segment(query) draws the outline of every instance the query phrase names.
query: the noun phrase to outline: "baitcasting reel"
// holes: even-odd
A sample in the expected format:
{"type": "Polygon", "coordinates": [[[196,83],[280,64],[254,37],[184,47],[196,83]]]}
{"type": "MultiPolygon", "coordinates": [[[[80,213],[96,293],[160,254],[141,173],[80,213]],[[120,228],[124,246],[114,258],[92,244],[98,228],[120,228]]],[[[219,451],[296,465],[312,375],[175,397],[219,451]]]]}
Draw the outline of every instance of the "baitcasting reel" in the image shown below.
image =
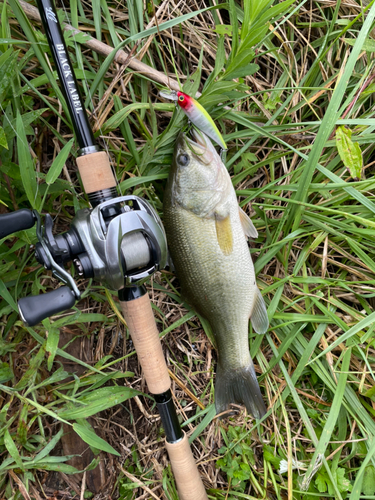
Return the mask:
{"type": "Polygon", "coordinates": [[[67,262],[72,261],[80,277],[93,278],[112,290],[118,290],[127,285],[142,283],[157,270],[163,269],[167,260],[167,246],[165,234],[160,218],[149,203],[136,196],[122,196],[101,203],[93,209],[80,209],[74,218],[68,231],[60,235],[53,235],[52,231],[53,221],[50,215],[46,214],[44,228],[38,212],[25,209],[0,216],[0,239],[17,231],[30,228],[37,222],[36,232],[39,241],[36,245],[35,254],[36,260],[47,269],[52,270],[53,275],[67,285],[48,293],[19,299],[18,304],[19,311],[23,320],[29,327],[52,315],[71,308],[80,297],[80,293],[74,279],[63,267],[67,262]]]}

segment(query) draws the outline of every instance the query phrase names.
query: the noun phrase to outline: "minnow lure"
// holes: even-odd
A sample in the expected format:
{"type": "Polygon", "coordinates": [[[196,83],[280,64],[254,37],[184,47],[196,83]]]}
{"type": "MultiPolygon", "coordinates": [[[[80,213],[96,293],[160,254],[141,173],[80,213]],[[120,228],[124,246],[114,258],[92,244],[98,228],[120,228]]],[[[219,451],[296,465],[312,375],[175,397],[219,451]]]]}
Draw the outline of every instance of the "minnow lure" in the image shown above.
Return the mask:
{"type": "Polygon", "coordinates": [[[159,95],[167,99],[175,101],[188,117],[189,121],[213,140],[224,150],[228,150],[226,144],[220,132],[211,117],[201,104],[190,96],[180,91],[160,91],[159,95]]]}

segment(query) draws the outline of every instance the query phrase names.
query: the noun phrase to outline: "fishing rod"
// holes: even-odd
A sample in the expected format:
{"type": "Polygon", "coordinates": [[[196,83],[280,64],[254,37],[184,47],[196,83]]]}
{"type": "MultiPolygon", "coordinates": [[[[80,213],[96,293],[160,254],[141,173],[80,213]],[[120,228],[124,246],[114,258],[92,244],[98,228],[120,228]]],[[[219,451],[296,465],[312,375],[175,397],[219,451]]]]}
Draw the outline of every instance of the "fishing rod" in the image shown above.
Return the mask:
{"type": "Polygon", "coordinates": [[[79,276],[85,278],[93,278],[112,290],[117,290],[121,308],[137,353],[147,385],[157,404],[166,437],[165,443],[181,500],[207,500],[206,492],[193,457],[187,437],[180,426],[173,401],[169,376],[148,294],[144,284],[155,271],[163,269],[167,260],[167,246],[165,234],[160,218],[149,203],[137,196],[118,196],[115,178],[107,154],[96,145],[70,60],[55,8],[51,0],[37,0],[42,22],[53,57],[79,147],[77,164],[82,183],[92,208],[79,210],[73,219],[69,231],[55,236],[52,231],[53,221],[50,215],[46,213],[44,225],[38,212],[24,209],[0,216],[0,238],[37,224],[36,232],[39,241],[36,245],[35,254],[36,260],[52,272],[64,285],[53,291],[40,295],[21,298],[18,302],[19,312],[26,325],[33,326],[48,317],[71,308],[80,298],[80,293],[74,279],[64,268],[64,264],[72,261],[79,276]]]}

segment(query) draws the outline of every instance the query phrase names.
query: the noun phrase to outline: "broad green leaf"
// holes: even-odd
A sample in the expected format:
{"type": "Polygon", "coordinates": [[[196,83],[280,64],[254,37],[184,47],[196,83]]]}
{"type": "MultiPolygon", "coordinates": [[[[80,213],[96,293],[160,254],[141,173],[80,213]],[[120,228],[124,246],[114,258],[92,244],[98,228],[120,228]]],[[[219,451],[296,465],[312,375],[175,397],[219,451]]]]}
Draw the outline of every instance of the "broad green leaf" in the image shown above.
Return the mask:
{"type": "Polygon", "coordinates": [[[36,463],[38,464],[27,464],[26,467],[28,469],[37,469],[50,471],[54,471],[66,474],[75,474],[83,471],[81,471],[70,465],[63,463],[40,462],[36,463]]]}
{"type": "Polygon", "coordinates": [[[232,27],[232,43],[231,52],[228,60],[231,61],[237,56],[238,46],[238,31],[239,27],[237,11],[236,6],[234,0],[229,0],[228,5],[229,3],[229,9],[230,23],[232,27]]]}
{"type": "MultiPolygon", "coordinates": [[[[59,382],[68,378],[69,377],[69,373],[65,371],[62,367],[60,367],[52,373],[52,375],[37,385],[33,387],[34,390],[38,389],[38,388],[53,384],[53,383],[58,382],[59,382]]],[[[59,350],[57,349],[56,353],[59,350]]]]}
{"type": "MultiPolygon", "coordinates": [[[[33,111],[22,114],[22,119],[23,125],[25,129],[31,124],[37,120],[44,112],[48,110],[48,108],[43,108],[36,111],[33,111]]],[[[16,136],[16,119],[12,119],[10,123],[5,122],[4,129],[6,132],[8,140],[10,140],[16,136]]]]}
{"type": "MultiPolygon", "coordinates": [[[[251,27],[264,10],[270,7],[274,0],[261,0],[253,1],[249,0],[249,1],[244,2],[244,20],[243,25],[244,23],[243,29],[251,31],[251,27]]],[[[246,34],[243,35],[246,36],[246,34]]]]}
{"type": "Polygon", "coordinates": [[[1,60],[2,64],[0,66],[0,103],[4,101],[5,97],[10,94],[11,88],[11,84],[13,80],[16,69],[18,53],[11,48],[6,52],[2,55],[1,60]]]}
{"type": "Polygon", "coordinates": [[[354,483],[351,495],[350,494],[349,500],[359,500],[361,495],[362,488],[365,471],[370,463],[375,452],[375,439],[373,436],[368,444],[368,452],[359,469],[356,474],[354,483]]]}
{"type": "MultiPolygon", "coordinates": [[[[3,5],[1,15],[1,35],[3,39],[10,38],[11,36],[9,20],[8,19],[7,4],[6,0],[3,3],[3,5]]],[[[8,45],[9,42],[3,40],[0,42],[1,44],[1,50],[3,53],[7,51],[8,45]]]]}
{"type": "Polygon", "coordinates": [[[375,385],[373,385],[370,389],[363,394],[363,396],[370,398],[375,398],[375,385]]]}
{"type": "Polygon", "coordinates": [[[336,143],[339,154],[345,166],[349,171],[351,175],[354,179],[360,180],[363,166],[363,161],[362,152],[358,143],[351,140],[352,131],[344,126],[338,126],[336,132],[336,143]]]}
{"type": "Polygon", "coordinates": [[[107,452],[115,455],[120,457],[120,455],[114,448],[101,438],[92,431],[85,427],[74,422],[73,428],[78,435],[88,444],[93,447],[107,452]]]}
{"type": "MultiPolygon", "coordinates": [[[[365,40],[363,44],[362,49],[368,52],[375,52],[375,41],[371,38],[369,38],[365,40]]],[[[354,46],[356,41],[356,39],[354,39],[344,38],[343,40],[349,45],[354,46]]]]}
{"type": "Polygon", "coordinates": [[[62,436],[63,434],[63,427],[61,427],[60,431],[56,434],[46,446],[34,457],[33,462],[34,463],[36,463],[43,460],[53,449],[56,445],[62,436]]]}
{"type": "Polygon", "coordinates": [[[28,427],[27,426],[29,408],[28,405],[22,405],[21,408],[19,415],[17,430],[17,442],[23,445],[24,447],[27,442],[28,427]]]}
{"type": "Polygon", "coordinates": [[[226,69],[226,71],[225,75],[227,75],[235,71],[236,70],[240,70],[244,67],[246,66],[254,59],[255,55],[253,48],[249,48],[251,49],[243,50],[239,53],[235,59],[233,59],[226,69]]]}
{"type": "Polygon", "coordinates": [[[140,392],[127,387],[122,387],[115,386],[111,387],[98,389],[81,398],[82,406],[78,408],[72,408],[58,413],[60,417],[71,420],[81,418],[87,418],[99,412],[119,404],[136,395],[141,394],[140,392]]]}
{"type": "Polygon", "coordinates": [[[69,425],[71,425],[68,421],[61,418],[58,414],[51,410],[45,405],[44,406],[29,398],[23,398],[19,396],[21,400],[22,400],[29,403],[32,407],[33,406],[38,409],[41,415],[46,414],[60,421],[69,425]]]}
{"type": "Polygon", "coordinates": [[[46,350],[49,354],[48,358],[47,367],[49,371],[51,370],[54,359],[57,351],[60,334],[59,336],[59,330],[56,328],[51,327],[48,332],[48,336],[46,344],[46,350]]]}
{"type": "Polygon", "coordinates": [[[10,434],[8,429],[6,429],[4,435],[4,444],[7,450],[16,463],[18,467],[22,470],[24,470],[24,465],[22,461],[21,457],[15,444],[10,434]]]}
{"type": "Polygon", "coordinates": [[[45,180],[48,185],[53,184],[59,176],[70,153],[74,141],[73,137],[61,150],[53,162],[48,172],[45,180]]]}
{"type": "MultiPolygon", "coordinates": [[[[347,477],[345,477],[346,470],[343,468],[339,467],[333,474],[337,482],[337,485],[340,492],[346,492],[351,491],[352,487],[351,483],[347,477]]],[[[329,492],[334,495],[334,490],[333,489],[329,492]]]]}
{"type": "Polygon", "coordinates": [[[37,376],[38,370],[40,366],[44,360],[45,356],[45,347],[46,346],[42,345],[39,350],[36,354],[29,358],[29,367],[24,373],[21,379],[17,382],[16,389],[22,389],[29,385],[29,386],[33,384],[35,379],[37,376]]]}
{"type": "Polygon", "coordinates": [[[16,303],[2,280],[0,278],[0,297],[2,297],[13,309],[13,310],[18,312],[18,308],[16,303]]]}
{"type": "Polygon", "coordinates": [[[7,382],[13,378],[13,374],[7,362],[0,362],[0,383],[4,383],[7,382]]]}
{"type": "Polygon", "coordinates": [[[315,483],[317,487],[319,492],[322,493],[326,492],[328,488],[329,482],[330,482],[328,477],[327,476],[324,472],[318,472],[316,477],[315,479],[315,483]]]}
{"type": "Polygon", "coordinates": [[[36,174],[33,161],[31,156],[22,118],[19,112],[17,111],[16,129],[17,131],[17,145],[18,159],[22,182],[24,187],[24,189],[31,206],[35,209],[39,204],[37,201],[37,189],[36,174]]]}
{"type": "Polygon", "coordinates": [[[219,74],[219,73],[223,68],[225,64],[226,60],[225,50],[224,43],[224,37],[219,37],[215,62],[215,67],[214,74],[215,76],[219,74]]]}
{"type": "Polygon", "coordinates": [[[238,67],[236,67],[230,71],[226,72],[223,76],[223,79],[227,80],[228,79],[232,79],[249,76],[255,73],[259,70],[259,66],[257,64],[251,63],[244,66],[238,67]]]}
{"type": "Polygon", "coordinates": [[[215,26],[214,32],[220,35],[227,35],[231,37],[232,36],[232,32],[233,30],[231,25],[228,25],[220,24],[215,26]]]}
{"type": "Polygon", "coordinates": [[[371,495],[375,495],[375,468],[373,465],[369,465],[365,468],[362,486],[362,492],[366,495],[370,496],[371,495]]]}
{"type": "Polygon", "coordinates": [[[273,464],[275,468],[275,469],[279,469],[280,463],[282,459],[278,456],[276,456],[274,451],[271,446],[264,445],[263,448],[263,455],[264,459],[273,464]]]}
{"type": "Polygon", "coordinates": [[[0,147],[2,147],[8,149],[9,149],[8,146],[7,139],[3,128],[0,125],[0,147]]]}

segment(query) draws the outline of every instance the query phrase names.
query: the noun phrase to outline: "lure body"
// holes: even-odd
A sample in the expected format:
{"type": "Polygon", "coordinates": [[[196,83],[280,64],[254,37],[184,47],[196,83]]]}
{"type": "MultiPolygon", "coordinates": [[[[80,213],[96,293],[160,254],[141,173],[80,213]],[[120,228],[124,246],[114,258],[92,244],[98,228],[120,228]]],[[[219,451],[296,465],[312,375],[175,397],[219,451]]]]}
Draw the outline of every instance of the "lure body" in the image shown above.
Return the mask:
{"type": "Polygon", "coordinates": [[[226,143],[211,117],[202,105],[192,97],[180,91],[176,92],[172,91],[168,92],[163,91],[159,93],[162,97],[176,101],[179,106],[187,116],[190,122],[196,127],[203,132],[220,146],[223,150],[227,149],[226,143]]]}

